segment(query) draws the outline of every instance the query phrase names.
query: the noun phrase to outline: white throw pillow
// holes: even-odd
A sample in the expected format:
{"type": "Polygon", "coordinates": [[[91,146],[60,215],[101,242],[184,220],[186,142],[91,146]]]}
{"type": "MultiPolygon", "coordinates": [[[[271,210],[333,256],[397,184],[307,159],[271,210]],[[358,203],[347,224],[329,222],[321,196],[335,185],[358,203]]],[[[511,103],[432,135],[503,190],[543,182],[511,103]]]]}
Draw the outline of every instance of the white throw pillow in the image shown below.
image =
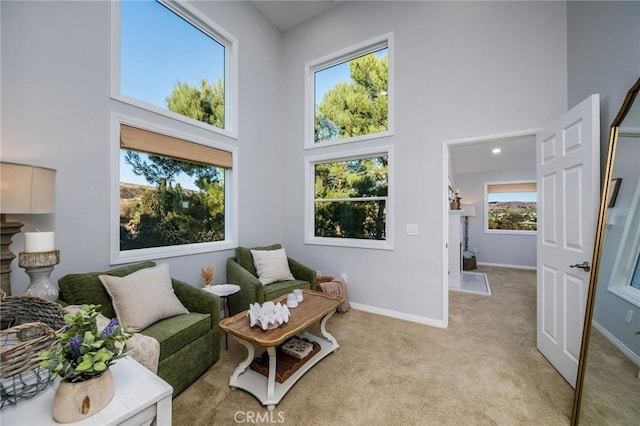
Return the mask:
{"type": "Polygon", "coordinates": [[[265,285],[280,281],[295,280],[289,268],[286,252],[284,248],[275,250],[250,250],[253,258],[254,263],[260,282],[265,285]]]}
{"type": "Polygon", "coordinates": [[[124,277],[118,277],[107,275],[100,275],[99,278],[112,299],[114,310],[120,322],[126,324],[129,331],[138,332],[160,320],[189,312],[182,304],[175,294],[172,286],[168,264],[162,263],[155,267],[142,269],[124,277]]]}

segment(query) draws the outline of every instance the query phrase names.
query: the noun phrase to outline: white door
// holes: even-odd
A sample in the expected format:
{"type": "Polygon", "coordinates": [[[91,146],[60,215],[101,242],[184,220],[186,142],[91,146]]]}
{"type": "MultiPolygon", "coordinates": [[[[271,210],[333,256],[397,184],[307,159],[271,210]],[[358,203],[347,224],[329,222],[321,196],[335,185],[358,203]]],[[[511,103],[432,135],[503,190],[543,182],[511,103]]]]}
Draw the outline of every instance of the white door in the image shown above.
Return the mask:
{"type": "Polygon", "coordinates": [[[592,256],[600,190],[599,153],[599,95],[592,95],[563,116],[550,128],[544,130],[537,135],[538,224],[537,243],[537,347],[570,384],[575,388],[585,310],[590,272],[575,265],[591,262],[592,256]]]}

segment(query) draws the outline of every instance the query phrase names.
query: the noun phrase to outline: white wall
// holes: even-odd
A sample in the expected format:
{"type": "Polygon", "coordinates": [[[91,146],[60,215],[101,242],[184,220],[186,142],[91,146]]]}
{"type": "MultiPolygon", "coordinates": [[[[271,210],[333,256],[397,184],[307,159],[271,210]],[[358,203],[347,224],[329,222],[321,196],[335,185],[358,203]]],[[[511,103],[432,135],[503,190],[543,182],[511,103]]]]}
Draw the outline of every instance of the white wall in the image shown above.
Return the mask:
{"type": "MultiPolygon", "coordinates": [[[[607,148],[610,125],[618,112],[627,92],[640,76],[640,2],[568,2],[568,62],[569,88],[568,95],[569,105],[573,106],[592,93],[599,93],[601,101],[601,159],[603,166],[607,158],[607,148]]],[[[640,357],[640,342],[635,334],[640,328],[640,309],[607,291],[606,286],[608,274],[605,262],[599,279],[594,312],[594,318],[620,341],[640,357]],[[625,319],[628,309],[635,310],[634,320],[630,323],[626,323],[625,319]]],[[[607,258],[606,252],[602,257],[607,258]]]]}
{"type": "MultiPolygon", "coordinates": [[[[415,316],[435,324],[443,320],[443,282],[446,277],[443,267],[443,217],[446,213],[443,196],[442,141],[542,127],[566,110],[566,5],[558,2],[480,3],[476,2],[347,2],[283,34],[283,111],[288,123],[281,133],[284,150],[284,182],[296,182],[287,190],[283,232],[287,250],[324,273],[348,273],[350,298],[359,304],[415,316]],[[395,136],[366,143],[371,145],[394,144],[396,162],[395,175],[395,251],[385,251],[304,245],[303,240],[303,157],[329,151],[323,148],[304,151],[303,146],[304,63],[389,31],[395,32],[395,136]],[[405,226],[410,223],[418,224],[419,236],[405,236],[405,226]]],[[[338,150],[354,148],[343,145],[338,150]]]]}
{"type": "MultiPolygon", "coordinates": [[[[109,99],[110,2],[23,2],[1,1],[2,97],[2,161],[24,162],[57,169],[57,191],[56,212],[52,215],[8,217],[25,223],[23,232],[38,228],[56,231],[56,245],[61,251],[61,261],[52,274],[53,281],[66,273],[108,269],[109,265],[108,243],[109,235],[109,127],[110,111],[130,112],[131,108],[109,99]]],[[[272,103],[280,95],[280,33],[249,3],[199,2],[195,5],[239,40],[240,91],[239,96],[239,139],[235,140],[198,129],[195,135],[238,146],[240,163],[239,178],[239,242],[248,245],[280,240],[282,225],[280,206],[282,200],[280,165],[280,115],[272,103]]],[[[233,253],[228,251],[167,259],[174,276],[198,285],[200,267],[214,263],[218,272],[216,282],[225,281],[225,259],[233,253]]],[[[20,293],[28,284],[28,277],[14,260],[11,277],[14,294],[20,293]]],[[[184,130],[186,126],[148,112],[146,119],[184,130]]],[[[23,234],[15,235],[11,249],[15,254],[23,250],[23,234]]]]}
{"type": "MultiPolygon", "coordinates": [[[[437,324],[443,321],[443,224],[446,212],[443,199],[442,158],[443,141],[541,127],[566,110],[566,4],[558,2],[402,2],[347,2],[281,35],[247,2],[197,2],[196,6],[239,39],[240,59],[239,141],[214,135],[215,140],[238,145],[240,162],[239,243],[246,246],[283,240],[289,253],[317,269],[330,273],[346,272],[349,276],[351,299],[358,304],[384,309],[437,324]],[[395,136],[369,143],[395,145],[395,251],[385,251],[303,245],[303,156],[327,152],[323,149],[303,150],[303,71],[305,62],[389,31],[395,31],[395,136]],[[407,223],[418,223],[419,235],[411,238],[403,233],[407,223]]],[[[53,273],[54,279],[73,271],[102,270],[108,267],[109,111],[116,108],[109,98],[109,6],[107,2],[2,2],[2,161],[28,162],[58,169],[56,214],[39,217],[14,217],[25,222],[25,232],[37,227],[55,230],[63,260],[53,273]]],[[[231,251],[168,259],[174,275],[197,284],[200,267],[212,263],[218,268],[220,280],[224,279],[224,261],[231,251]]],[[[27,276],[15,263],[12,278],[17,293],[26,286],[27,276]]],[[[16,236],[12,251],[22,251],[22,236],[16,236]]],[[[151,118],[168,125],[164,119],[149,114],[151,118]]]]}
{"type": "Polygon", "coordinates": [[[507,169],[498,171],[478,173],[460,173],[453,176],[454,182],[464,196],[462,204],[474,204],[476,208],[476,217],[469,217],[469,249],[473,251],[478,247],[477,262],[501,265],[507,265],[515,267],[536,267],[536,254],[537,248],[536,235],[492,234],[484,233],[484,216],[485,212],[484,195],[484,186],[486,182],[500,182],[530,180],[536,181],[536,169],[507,169]]]}

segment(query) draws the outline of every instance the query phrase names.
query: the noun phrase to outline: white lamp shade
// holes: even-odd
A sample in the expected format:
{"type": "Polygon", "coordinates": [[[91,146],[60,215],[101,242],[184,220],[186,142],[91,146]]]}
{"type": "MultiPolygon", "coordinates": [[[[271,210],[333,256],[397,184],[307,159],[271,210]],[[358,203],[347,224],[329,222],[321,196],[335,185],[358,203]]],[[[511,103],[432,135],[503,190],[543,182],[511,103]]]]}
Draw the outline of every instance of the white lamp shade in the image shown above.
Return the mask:
{"type": "Polygon", "coordinates": [[[55,178],[56,170],[28,165],[2,162],[0,166],[0,213],[5,214],[30,214],[53,213],[55,208],[55,178]]]}
{"type": "Polygon", "coordinates": [[[475,210],[475,206],[474,204],[470,204],[466,205],[462,204],[464,205],[461,205],[461,210],[462,208],[463,212],[462,216],[473,217],[474,217],[476,213],[475,210]]]}

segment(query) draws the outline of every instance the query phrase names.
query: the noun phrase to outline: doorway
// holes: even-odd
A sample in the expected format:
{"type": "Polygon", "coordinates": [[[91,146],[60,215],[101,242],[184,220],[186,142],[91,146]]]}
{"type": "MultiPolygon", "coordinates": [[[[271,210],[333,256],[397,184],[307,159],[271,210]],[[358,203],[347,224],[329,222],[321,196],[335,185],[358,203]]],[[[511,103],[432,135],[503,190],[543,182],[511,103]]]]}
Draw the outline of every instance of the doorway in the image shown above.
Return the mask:
{"type": "MultiPolygon", "coordinates": [[[[585,303],[588,287],[590,266],[588,261],[593,254],[594,235],[600,195],[599,144],[599,95],[593,94],[556,119],[548,128],[509,134],[444,142],[443,157],[443,181],[447,182],[452,162],[449,151],[458,145],[479,143],[485,141],[508,140],[535,135],[538,221],[536,242],[537,270],[537,348],[573,387],[575,382],[584,320],[585,303]]],[[[443,283],[443,326],[448,326],[449,305],[447,278],[443,283]]],[[[449,256],[446,233],[444,233],[444,271],[449,271],[449,256]]],[[[449,227],[449,203],[443,203],[443,223],[449,227]]],[[[443,192],[447,194],[448,188],[443,184],[443,192]]]]}
{"type": "MultiPolygon", "coordinates": [[[[513,246],[522,248],[525,242],[529,251],[533,250],[534,262],[527,265],[517,261],[513,255],[516,251],[499,241],[510,238],[506,235],[488,235],[489,238],[473,238],[474,235],[484,235],[485,206],[484,181],[535,179],[536,165],[535,160],[536,136],[540,129],[532,129],[508,133],[445,141],[443,149],[443,181],[448,182],[450,177],[456,189],[460,189],[461,205],[474,205],[475,217],[468,219],[468,249],[494,266],[527,266],[535,270],[536,236],[515,236],[517,241],[513,242],[513,246]],[[483,254],[493,244],[508,255],[507,260],[499,261],[500,255],[488,257],[483,254]],[[456,182],[455,175],[464,173],[471,183],[456,182]],[[491,153],[496,148],[502,150],[498,153],[491,153]]],[[[449,267],[458,268],[463,262],[449,256],[456,256],[457,245],[449,246],[449,232],[443,232],[445,252],[443,256],[444,270],[449,272],[443,284],[443,319],[444,327],[448,327],[449,305],[449,276],[460,276],[454,272],[449,267]]],[[[451,214],[449,204],[445,203],[443,230],[449,230],[458,225],[449,221],[461,221],[461,215],[451,214]]],[[[449,190],[445,188],[447,198],[449,190]]]]}

